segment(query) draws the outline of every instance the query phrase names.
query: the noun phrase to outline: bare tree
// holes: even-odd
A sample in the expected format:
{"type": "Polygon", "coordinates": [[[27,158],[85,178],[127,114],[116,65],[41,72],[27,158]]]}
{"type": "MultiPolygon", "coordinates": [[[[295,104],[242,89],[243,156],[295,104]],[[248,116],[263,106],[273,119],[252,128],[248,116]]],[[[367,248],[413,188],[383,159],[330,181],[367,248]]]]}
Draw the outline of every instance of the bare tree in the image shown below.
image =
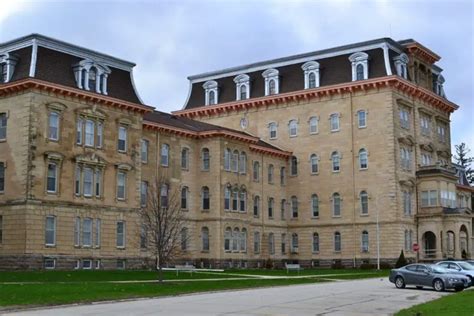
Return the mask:
{"type": "Polygon", "coordinates": [[[187,220],[181,204],[181,193],[179,189],[171,189],[169,183],[164,178],[156,179],[149,185],[145,194],[146,201],[142,201],[142,207],[140,211],[140,219],[142,227],[140,234],[141,243],[145,242],[148,249],[155,257],[159,278],[159,282],[163,282],[163,275],[162,268],[167,265],[182,254],[183,246],[187,244],[187,220]]]}

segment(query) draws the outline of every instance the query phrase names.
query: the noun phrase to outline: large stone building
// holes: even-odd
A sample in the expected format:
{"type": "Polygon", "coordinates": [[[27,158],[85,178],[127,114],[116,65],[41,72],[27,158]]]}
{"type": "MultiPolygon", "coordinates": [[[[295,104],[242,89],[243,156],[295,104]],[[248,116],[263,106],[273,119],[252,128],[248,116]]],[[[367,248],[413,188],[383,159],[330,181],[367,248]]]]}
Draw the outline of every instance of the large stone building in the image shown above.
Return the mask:
{"type": "Polygon", "coordinates": [[[0,269],[29,268],[137,268],[147,266],[152,262],[141,227],[138,211],[146,198],[149,185],[158,178],[166,179],[167,187],[160,194],[176,190],[188,218],[182,260],[211,267],[279,265],[286,261],[295,261],[308,266],[339,264],[352,267],[379,259],[392,264],[403,249],[409,259],[430,260],[470,256],[473,250],[472,188],[466,182],[461,168],[451,164],[450,114],[459,107],[447,100],[443,90],[442,69],[435,65],[440,57],[414,40],[396,41],[386,38],[237,67],[190,77],[190,92],[184,108],[171,114],[159,112],[142,103],[133,83],[133,63],[40,35],[33,34],[0,45],[0,269]],[[416,242],[422,247],[418,253],[411,248],[416,242]]]}

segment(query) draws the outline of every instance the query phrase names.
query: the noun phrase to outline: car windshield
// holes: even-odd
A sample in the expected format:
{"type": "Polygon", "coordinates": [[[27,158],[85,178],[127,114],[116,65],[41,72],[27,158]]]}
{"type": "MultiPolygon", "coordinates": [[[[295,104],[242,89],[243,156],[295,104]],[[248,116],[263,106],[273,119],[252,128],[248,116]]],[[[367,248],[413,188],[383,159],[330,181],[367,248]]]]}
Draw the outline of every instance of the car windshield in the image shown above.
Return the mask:
{"type": "Polygon", "coordinates": [[[458,264],[462,269],[469,270],[474,270],[474,266],[471,265],[467,263],[463,262],[458,262],[458,264]]]}
{"type": "Polygon", "coordinates": [[[431,266],[432,271],[435,273],[449,273],[450,271],[443,267],[438,265],[433,265],[435,266],[431,266]]]}

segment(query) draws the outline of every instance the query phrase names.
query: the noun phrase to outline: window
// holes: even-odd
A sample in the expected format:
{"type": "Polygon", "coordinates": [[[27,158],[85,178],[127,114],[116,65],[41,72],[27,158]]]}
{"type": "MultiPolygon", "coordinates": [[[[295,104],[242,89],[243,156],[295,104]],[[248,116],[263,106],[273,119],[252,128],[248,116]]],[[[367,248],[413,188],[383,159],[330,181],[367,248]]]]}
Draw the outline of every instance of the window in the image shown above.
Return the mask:
{"type": "Polygon", "coordinates": [[[444,143],[446,142],[446,126],[443,124],[439,123],[437,127],[437,131],[438,137],[439,142],[444,143]]]}
{"type": "Polygon", "coordinates": [[[317,134],[318,132],[318,117],[311,117],[308,122],[309,122],[309,133],[312,134],[317,134]]]}
{"type": "Polygon", "coordinates": [[[97,125],[97,148],[102,148],[103,146],[103,124],[102,122],[98,122],[97,125]]]}
{"type": "Polygon", "coordinates": [[[167,208],[168,206],[168,199],[169,189],[168,184],[164,183],[161,185],[160,192],[160,206],[163,208],[167,208]]]}
{"type": "Polygon", "coordinates": [[[141,225],[140,232],[140,248],[142,249],[146,249],[148,245],[148,240],[147,240],[148,235],[147,228],[145,225],[141,225]]]}
{"type": "Polygon", "coordinates": [[[281,253],[284,254],[286,253],[286,234],[282,233],[284,234],[281,234],[281,253]]]}
{"type": "Polygon", "coordinates": [[[235,252],[240,250],[240,241],[241,237],[240,235],[240,231],[238,228],[234,228],[234,230],[232,236],[232,251],[234,251],[235,252]]]}
{"type": "Polygon", "coordinates": [[[231,157],[231,171],[236,172],[240,171],[239,170],[239,152],[236,150],[235,149],[231,157]]]}
{"type": "Polygon", "coordinates": [[[83,227],[82,236],[82,245],[86,247],[88,247],[92,246],[92,224],[93,222],[91,218],[86,218],[83,220],[83,224],[82,229],[83,227]]]}
{"type": "Polygon", "coordinates": [[[96,219],[95,232],[95,247],[98,248],[101,246],[101,219],[96,219]]]}
{"type": "Polygon", "coordinates": [[[6,63],[1,62],[0,65],[0,83],[6,83],[9,78],[8,75],[8,71],[7,67],[8,67],[6,63]]]}
{"type": "Polygon", "coordinates": [[[231,150],[227,148],[224,152],[224,170],[229,171],[231,170],[231,150]]]}
{"type": "Polygon", "coordinates": [[[291,251],[293,253],[298,253],[299,245],[298,235],[295,233],[292,234],[291,251]]]}
{"type": "Polygon", "coordinates": [[[209,230],[207,227],[203,227],[201,230],[201,237],[202,247],[202,251],[209,251],[210,249],[209,230]]]}
{"type": "Polygon", "coordinates": [[[107,95],[107,80],[108,76],[111,72],[110,68],[104,65],[98,63],[89,59],[86,59],[79,62],[73,66],[76,83],[78,88],[88,90],[107,95]]]}
{"type": "Polygon", "coordinates": [[[401,161],[401,165],[402,169],[407,170],[411,170],[411,150],[403,147],[400,149],[401,161]]]}
{"type": "Polygon", "coordinates": [[[314,234],[313,232],[312,248],[312,252],[314,253],[318,253],[319,251],[319,234],[315,232],[314,234]]]}
{"type": "Polygon", "coordinates": [[[405,236],[404,234],[405,240],[405,249],[406,251],[410,251],[412,250],[413,238],[413,231],[411,230],[405,230],[405,236]]]}
{"type": "Polygon", "coordinates": [[[120,126],[118,132],[118,151],[121,152],[126,152],[127,150],[127,128],[123,126],[120,126]]]}
{"type": "Polygon", "coordinates": [[[85,122],[85,146],[93,147],[94,146],[95,132],[95,125],[94,121],[87,119],[85,122]]]}
{"type": "Polygon", "coordinates": [[[280,185],[285,185],[286,181],[286,169],[285,167],[281,167],[280,170],[280,185]]]}
{"type": "Polygon", "coordinates": [[[244,74],[240,74],[234,78],[234,82],[236,85],[236,100],[245,100],[249,98],[250,98],[250,78],[248,75],[244,74]]]}
{"type": "Polygon", "coordinates": [[[119,171],[117,175],[117,199],[121,200],[125,200],[126,196],[126,173],[123,171],[119,171]]]}
{"type": "Polygon", "coordinates": [[[231,192],[230,187],[227,186],[224,190],[224,209],[226,210],[230,210],[230,200],[231,192]]]}
{"type": "Polygon", "coordinates": [[[311,203],[312,217],[315,218],[319,217],[319,199],[316,193],[311,196],[311,203]]]}
{"type": "Polygon", "coordinates": [[[368,154],[366,149],[363,148],[359,150],[359,169],[367,169],[368,167],[368,154]]]}
{"type": "Polygon", "coordinates": [[[180,233],[181,241],[181,249],[182,251],[186,251],[188,247],[188,231],[186,227],[182,228],[180,233]]]}
{"type": "Polygon", "coordinates": [[[423,166],[427,166],[432,164],[432,158],[431,154],[427,153],[422,153],[421,156],[422,160],[421,158],[421,165],[423,166]]]}
{"type": "Polygon", "coordinates": [[[55,246],[56,242],[56,217],[54,216],[46,216],[45,227],[45,245],[48,246],[55,246]]]}
{"type": "MultiPolygon", "coordinates": [[[[76,122],[76,144],[85,146],[90,147],[103,148],[103,120],[95,117],[79,117],[76,122]]],[[[58,137],[59,139],[59,122],[58,120],[57,129],[58,137]]],[[[59,114],[57,119],[59,120],[59,114]]],[[[51,134],[51,127],[50,132],[51,134]]]]}
{"type": "Polygon", "coordinates": [[[400,76],[406,79],[408,79],[407,70],[407,65],[409,61],[408,56],[405,54],[403,53],[398,56],[397,56],[393,59],[395,64],[396,71],[398,76],[400,76]]]}
{"type": "Polygon", "coordinates": [[[260,212],[259,210],[260,208],[260,198],[259,196],[255,196],[253,200],[253,211],[254,217],[258,217],[260,212]]]}
{"type": "Polygon", "coordinates": [[[161,166],[169,167],[169,145],[167,144],[162,144],[161,149],[161,161],[160,159],[161,166]]]}
{"type": "Polygon", "coordinates": [[[86,197],[92,197],[93,193],[93,176],[94,172],[93,172],[92,168],[86,167],[84,168],[83,169],[83,195],[86,197]]]}
{"type": "Polygon", "coordinates": [[[126,266],[126,260],[122,259],[120,259],[116,261],[116,268],[119,270],[125,270],[126,266]]]}
{"type": "Polygon", "coordinates": [[[260,233],[258,232],[254,232],[254,253],[259,253],[260,251],[260,233]]]}
{"type": "Polygon", "coordinates": [[[332,166],[332,171],[335,172],[339,172],[340,170],[340,156],[338,152],[336,151],[335,151],[331,154],[332,166]]]}
{"type": "Polygon", "coordinates": [[[116,247],[120,248],[124,248],[125,246],[125,222],[123,221],[118,221],[116,224],[116,247]]]}
{"type": "Polygon", "coordinates": [[[148,188],[148,183],[147,181],[143,181],[141,182],[140,199],[140,204],[142,207],[146,207],[147,206],[148,188]]]}
{"type": "Polygon", "coordinates": [[[405,129],[409,129],[410,127],[410,111],[406,108],[400,108],[399,112],[400,120],[400,126],[405,129]]]}
{"type": "Polygon", "coordinates": [[[289,123],[289,136],[291,137],[295,137],[297,136],[298,124],[297,120],[290,120],[289,123]]]}
{"type": "Polygon", "coordinates": [[[207,148],[203,148],[202,151],[202,170],[205,171],[209,171],[210,167],[210,156],[209,149],[207,148]]]}
{"type": "Polygon", "coordinates": [[[240,251],[245,252],[247,251],[247,230],[244,228],[243,228],[241,233],[240,250],[240,251]]]}
{"type": "Polygon", "coordinates": [[[340,217],[341,215],[341,199],[339,193],[334,193],[332,197],[332,203],[333,213],[333,217],[340,217]]]}
{"type": "Polygon", "coordinates": [[[82,260],[82,268],[86,270],[88,270],[92,269],[92,260],[86,259],[87,260],[82,260]]]}
{"type": "Polygon", "coordinates": [[[280,207],[281,205],[280,209],[281,213],[281,220],[284,220],[286,217],[286,199],[282,199],[281,202],[280,207]]]}
{"type": "Polygon", "coordinates": [[[273,233],[269,233],[268,238],[268,244],[269,252],[270,254],[274,254],[275,252],[274,235],[273,233]]]}
{"type": "Polygon", "coordinates": [[[369,79],[368,78],[369,73],[368,66],[368,54],[367,54],[363,52],[358,52],[349,56],[349,61],[351,62],[352,70],[352,81],[369,79]]]}
{"type": "Polygon", "coordinates": [[[214,105],[218,103],[218,84],[216,81],[212,80],[208,81],[203,84],[203,88],[205,89],[205,105],[214,105]]]}
{"type": "Polygon", "coordinates": [[[422,191],[421,194],[421,205],[422,207],[437,206],[438,202],[437,200],[438,196],[438,194],[437,190],[431,190],[429,191],[422,191]]]}
{"type": "Polygon", "coordinates": [[[202,209],[205,210],[209,210],[210,208],[210,203],[209,188],[207,187],[203,187],[202,190],[202,209]]]}
{"type": "Polygon", "coordinates": [[[268,216],[271,220],[274,216],[274,198],[271,198],[271,196],[268,200],[268,216]]]}
{"type": "Polygon", "coordinates": [[[367,231],[363,231],[361,237],[361,251],[364,252],[368,252],[369,250],[369,235],[367,231]]]}
{"type": "Polygon", "coordinates": [[[5,190],[5,164],[4,162],[0,162],[0,191],[2,194],[5,190]]]}
{"type": "Polygon", "coordinates": [[[262,76],[265,80],[265,96],[277,94],[279,93],[279,71],[275,69],[266,69],[262,74],[262,76]]]}
{"type": "Polygon", "coordinates": [[[297,176],[298,172],[298,161],[296,156],[292,156],[290,162],[291,177],[292,176],[297,176]]]}
{"type": "Polygon", "coordinates": [[[367,116],[367,112],[364,110],[360,110],[357,112],[358,120],[358,127],[361,128],[365,128],[367,125],[367,120],[366,122],[367,116]]]}
{"type": "Polygon", "coordinates": [[[260,165],[258,161],[255,161],[253,164],[253,179],[256,183],[257,182],[259,181],[260,169],[260,165]]]}
{"type": "Polygon", "coordinates": [[[101,186],[102,182],[102,171],[101,167],[91,166],[81,164],[76,166],[75,183],[75,195],[78,196],[91,197],[95,194],[96,198],[100,198],[102,194],[101,186]]]}
{"type": "Polygon", "coordinates": [[[148,161],[149,142],[148,140],[142,139],[141,142],[141,162],[143,163],[147,163],[148,161]]]}
{"type": "Polygon", "coordinates": [[[3,217],[4,216],[0,215],[0,244],[4,243],[3,242],[3,217]]]}
{"type": "MultiPolygon", "coordinates": [[[[58,175],[57,164],[52,162],[49,162],[47,168],[47,186],[46,191],[49,193],[57,193],[57,185],[58,181],[57,176],[58,175]]],[[[0,191],[2,191],[1,188],[0,191]]]]}
{"type": "Polygon", "coordinates": [[[88,80],[88,84],[89,90],[96,90],[96,72],[94,67],[91,67],[89,70],[87,80],[88,80]]]}
{"type": "Polygon", "coordinates": [[[340,120],[338,112],[330,115],[330,124],[331,132],[339,131],[340,129],[340,120]]]}
{"type": "Polygon", "coordinates": [[[271,184],[274,182],[274,168],[273,164],[270,164],[268,167],[268,183],[271,184]]]}
{"type": "Polygon", "coordinates": [[[320,81],[319,75],[320,77],[319,68],[320,66],[318,62],[314,61],[309,61],[302,65],[302,70],[304,71],[304,75],[305,89],[309,89],[317,87],[319,87],[319,79],[320,81]]]}
{"type": "Polygon", "coordinates": [[[79,118],[76,123],[76,143],[77,145],[81,145],[82,144],[83,136],[83,123],[84,123],[82,119],[80,118],[79,118]]]}
{"type": "Polygon", "coordinates": [[[411,192],[407,191],[403,191],[403,200],[404,214],[407,215],[411,215],[412,213],[412,201],[411,203],[412,196],[411,192]]]}
{"type": "Polygon", "coordinates": [[[298,216],[298,200],[296,196],[292,196],[291,199],[291,217],[293,218],[297,218],[298,216]]]}
{"type": "Polygon", "coordinates": [[[273,122],[269,124],[269,138],[272,139],[276,139],[277,137],[277,123],[273,122]]]}
{"type": "Polygon", "coordinates": [[[186,170],[190,169],[189,168],[189,149],[187,148],[183,148],[181,151],[181,169],[186,170]]]}
{"type": "Polygon", "coordinates": [[[247,156],[245,152],[241,152],[240,155],[240,160],[239,165],[240,173],[242,174],[246,174],[247,170],[247,156]]]}
{"type": "Polygon", "coordinates": [[[51,140],[55,140],[56,142],[59,138],[59,114],[56,112],[50,112],[49,114],[48,123],[49,121],[48,138],[51,140]]]}
{"type": "Polygon", "coordinates": [[[48,270],[53,269],[55,269],[56,263],[56,259],[49,258],[45,258],[43,264],[44,264],[44,268],[48,270]]]}
{"type": "Polygon", "coordinates": [[[185,210],[187,210],[189,208],[188,205],[188,191],[189,193],[188,187],[183,187],[181,190],[181,208],[185,210]]]}
{"type": "Polygon", "coordinates": [[[240,206],[240,212],[246,212],[246,205],[247,197],[247,193],[243,188],[240,192],[240,200],[239,198],[240,206]]]}
{"type": "Polygon", "coordinates": [[[341,250],[341,234],[339,232],[335,232],[334,235],[334,251],[336,252],[340,252],[341,250]]]}
{"type": "Polygon", "coordinates": [[[232,191],[232,209],[233,211],[237,211],[238,209],[238,202],[239,192],[237,188],[234,188],[232,191]]]}
{"type": "Polygon", "coordinates": [[[317,155],[316,154],[312,154],[310,157],[310,161],[311,171],[312,174],[317,174],[319,171],[319,159],[317,155]]]}
{"type": "Polygon", "coordinates": [[[361,211],[362,216],[363,215],[368,215],[368,195],[366,191],[361,191],[359,195],[361,211]]]}
{"type": "Polygon", "coordinates": [[[77,247],[81,245],[81,238],[80,240],[81,232],[81,219],[80,217],[76,217],[75,219],[74,228],[74,245],[77,247]]]}
{"type": "Polygon", "coordinates": [[[6,140],[7,134],[7,117],[6,113],[0,113],[0,140],[6,140]]]}
{"type": "Polygon", "coordinates": [[[420,115],[420,120],[421,134],[426,136],[430,136],[430,119],[428,116],[424,115],[420,115]]]}

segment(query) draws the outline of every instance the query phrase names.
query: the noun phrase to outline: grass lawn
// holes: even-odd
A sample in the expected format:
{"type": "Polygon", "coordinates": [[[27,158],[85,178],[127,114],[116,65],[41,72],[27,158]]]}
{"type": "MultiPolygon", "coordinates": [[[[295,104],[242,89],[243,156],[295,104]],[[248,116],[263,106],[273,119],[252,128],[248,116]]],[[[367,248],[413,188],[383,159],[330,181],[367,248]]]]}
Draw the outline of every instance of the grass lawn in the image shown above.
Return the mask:
{"type": "MultiPolygon", "coordinates": [[[[356,269],[305,269],[298,272],[296,271],[291,271],[287,273],[286,269],[277,269],[273,270],[261,269],[230,269],[224,271],[227,273],[238,274],[257,275],[280,276],[295,276],[314,275],[339,274],[362,274],[366,277],[370,275],[375,276],[388,276],[390,271],[389,269],[380,271],[367,269],[368,270],[356,269]]],[[[347,278],[358,278],[355,276],[350,276],[348,275],[347,278]]]]}
{"type": "Polygon", "coordinates": [[[402,310],[395,315],[398,316],[438,316],[470,316],[474,315],[474,290],[467,290],[462,292],[449,295],[433,301],[411,307],[411,308],[402,310]]]}

